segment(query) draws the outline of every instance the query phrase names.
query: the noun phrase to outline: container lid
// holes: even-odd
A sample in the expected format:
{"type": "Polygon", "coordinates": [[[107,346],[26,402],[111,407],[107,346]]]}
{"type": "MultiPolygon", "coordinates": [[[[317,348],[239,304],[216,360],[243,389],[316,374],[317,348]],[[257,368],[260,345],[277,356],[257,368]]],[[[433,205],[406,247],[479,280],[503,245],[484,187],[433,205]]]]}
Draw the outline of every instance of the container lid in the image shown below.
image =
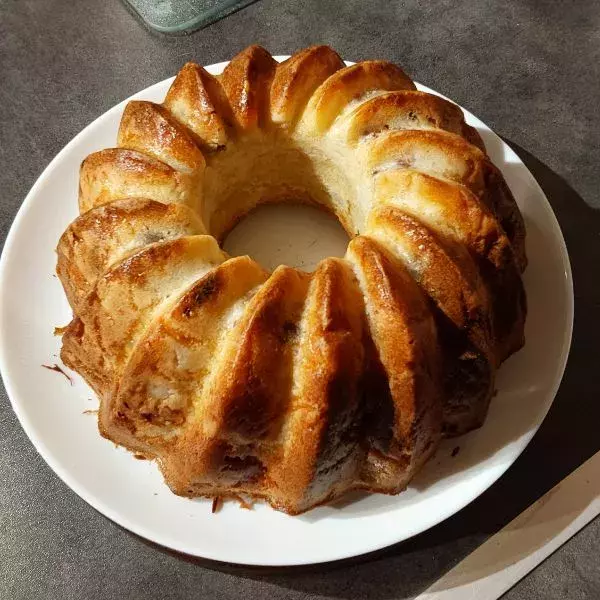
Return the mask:
{"type": "Polygon", "coordinates": [[[184,34],[203,27],[228,15],[257,0],[124,0],[125,4],[137,14],[148,27],[165,34],[184,34]]]}

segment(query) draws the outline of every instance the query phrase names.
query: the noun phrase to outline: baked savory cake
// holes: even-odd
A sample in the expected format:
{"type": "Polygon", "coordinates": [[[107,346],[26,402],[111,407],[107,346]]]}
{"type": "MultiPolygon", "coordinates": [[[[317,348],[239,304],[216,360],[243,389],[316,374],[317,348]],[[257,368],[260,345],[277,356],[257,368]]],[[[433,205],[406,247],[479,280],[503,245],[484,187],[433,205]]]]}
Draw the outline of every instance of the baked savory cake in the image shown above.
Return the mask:
{"type": "Polygon", "coordinates": [[[100,399],[99,427],[103,436],[158,463],[172,492],[186,496],[262,498],[278,509],[294,515],[355,489],[394,494],[400,492],[435,450],[442,435],[458,435],[483,424],[499,364],[524,344],[525,298],[521,275],[526,263],[524,221],[501,174],[488,157],[481,139],[454,104],[418,90],[403,70],[386,61],[364,61],[349,67],[327,46],[310,46],[279,65],[265,49],[253,45],[237,55],[217,78],[193,62],[183,66],[162,104],[132,100],[124,109],[116,147],[89,155],[80,168],[79,216],[59,239],[57,271],[75,316],[63,335],[62,360],[93,387],[100,399]],[[344,258],[325,258],[311,274],[282,265],[270,273],[247,256],[228,257],[218,245],[238,220],[262,202],[310,202],[335,214],[351,238],[344,258]]]}

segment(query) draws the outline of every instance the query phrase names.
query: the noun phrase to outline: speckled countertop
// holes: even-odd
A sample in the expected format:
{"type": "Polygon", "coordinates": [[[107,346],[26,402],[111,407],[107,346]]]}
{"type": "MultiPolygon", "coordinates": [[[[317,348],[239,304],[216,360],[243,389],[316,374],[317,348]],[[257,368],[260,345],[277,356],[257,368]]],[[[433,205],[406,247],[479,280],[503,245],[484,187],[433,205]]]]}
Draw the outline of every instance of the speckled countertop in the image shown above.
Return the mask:
{"type": "MultiPolygon", "coordinates": [[[[0,393],[0,599],[219,598],[243,599],[266,598],[296,600],[312,598],[375,599],[412,598],[596,451],[600,450],[600,384],[597,347],[600,336],[598,266],[600,262],[600,3],[539,0],[408,2],[341,0],[320,1],[262,0],[189,37],[167,38],[147,32],[117,0],[5,0],[0,3],[0,218],[2,241],[28,189],[55,154],[90,121],[130,94],[174,74],[187,59],[207,64],[225,60],[250,43],[260,43],[275,54],[286,54],[312,43],[330,43],[348,60],[382,57],[399,63],[417,80],[440,91],[475,113],[510,143],[540,182],[558,217],[571,255],[575,284],[575,329],[572,351],[563,383],[549,416],[527,450],[501,480],[466,509],[435,528],[411,540],[371,556],[339,565],[278,572],[223,567],[174,555],[142,540],[108,521],[70,491],[50,470],[25,436],[2,389],[0,393]]],[[[600,522],[598,518],[506,595],[510,600],[595,599],[600,597],[600,522]]]]}

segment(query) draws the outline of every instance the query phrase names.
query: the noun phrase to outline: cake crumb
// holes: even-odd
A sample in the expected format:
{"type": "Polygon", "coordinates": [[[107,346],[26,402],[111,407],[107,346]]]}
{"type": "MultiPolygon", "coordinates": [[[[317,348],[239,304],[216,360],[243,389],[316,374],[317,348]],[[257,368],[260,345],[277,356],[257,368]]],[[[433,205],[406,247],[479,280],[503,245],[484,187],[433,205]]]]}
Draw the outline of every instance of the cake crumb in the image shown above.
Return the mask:
{"type": "Polygon", "coordinates": [[[140,453],[134,453],[133,455],[135,459],[140,460],[147,460],[147,457],[144,455],[140,453]]]}
{"type": "Polygon", "coordinates": [[[219,512],[222,507],[223,503],[223,499],[219,496],[218,496],[214,498],[213,499],[211,511],[213,514],[219,512]]]}
{"type": "Polygon", "coordinates": [[[88,410],[84,410],[82,414],[94,414],[94,415],[98,414],[98,410],[92,409],[86,409],[88,410]]]}
{"type": "Polygon", "coordinates": [[[252,502],[247,500],[243,497],[239,495],[232,495],[232,498],[238,501],[240,507],[246,510],[252,510],[253,508],[253,504],[252,502]]]}
{"type": "Polygon", "coordinates": [[[66,331],[68,327],[68,324],[67,326],[57,327],[54,328],[54,335],[57,336],[62,336],[66,331]]]}
{"type": "Polygon", "coordinates": [[[49,370],[57,372],[63,375],[69,382],[71,386],[73,385],[73,381],[71,377],[59,366],[55,363],[54,365],[50,365],[42,364],[41,366],[49,370]]]}

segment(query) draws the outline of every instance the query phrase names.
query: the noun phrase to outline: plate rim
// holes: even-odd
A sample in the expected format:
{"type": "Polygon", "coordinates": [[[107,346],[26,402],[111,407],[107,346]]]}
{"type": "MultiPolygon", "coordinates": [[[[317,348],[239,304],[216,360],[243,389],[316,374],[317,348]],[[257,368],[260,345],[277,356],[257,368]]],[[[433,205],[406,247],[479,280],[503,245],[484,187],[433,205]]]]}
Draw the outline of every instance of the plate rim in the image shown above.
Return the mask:
{"type": "MultiPolygon", "coordinates": [[[[165,536],[161,537],[123,516],[115,509],[86,490],[53,453],[47,447],[42,437],[37,435],[35,428],[20,406],[23,402],[17,389],[16,381],[7,362],[7,344],[5,332],[5,296],[0,292],[0,371],[11,406],[29,440],[47,464],[62,481],[83,500],[98,512],[132,533],[163,547],[188,555],[220,563],[252,566],[285,567],[328,563],[368,554],[406,540],[435,526],[462,510],[496,482],[511,467],[528,445],[544,421],[558,392],[566,367],[572,342],[574,315],[574,296],[572,270],[567,246],[558,220],[542,188],[521,158],[516,155],[546,213],[552,228],[552,236],[557,242],[565,278],[566,320],[559,359],[552,386],[538,421],[523,437],[523,442],[510,461],[498,468],[496,473],[473,495],[468,495],[446,510],[442,510],[429,520],[427,527],[418,527],[403,537],[391,539],[369,545],[359,552],[336,552],[329,558],[298,560],[265,561],[248,559],[231,561],[226,558],[206,552],[199,553],[178,546],[165,536]]],[[[87,125],[63,146],[41,173],[25,197],[14,218],[6,237],[0,258],[0,291],[5,290],[6,272],[13,257],[15,241],[21,227],[21,223],[34,205],[34,199],[55,167],[69,151],[88,135],[88,131],[114,113],[122,110],[126,103],[142,94],[151,93],[154,88],[168,85],[175,77],[169,77],[137,92],[106,110],[87,125]]],[[[221,61],[204,67],[210,71],[220,71],[230,61],[221,61]]],[[[511,147],[480,119],[478,119],[503,147],[511,147]]],[[[426,86],[418,84],[419,88],[447,99],[445,96],[426,86]]],[[[290,55],[276,55],[274,59],[280,62],[290,55]]],[[[476,116],[459,105],[463,112],[476,116]]],[[[355,63],[345,61],[349,65],[355,63]]]]}

